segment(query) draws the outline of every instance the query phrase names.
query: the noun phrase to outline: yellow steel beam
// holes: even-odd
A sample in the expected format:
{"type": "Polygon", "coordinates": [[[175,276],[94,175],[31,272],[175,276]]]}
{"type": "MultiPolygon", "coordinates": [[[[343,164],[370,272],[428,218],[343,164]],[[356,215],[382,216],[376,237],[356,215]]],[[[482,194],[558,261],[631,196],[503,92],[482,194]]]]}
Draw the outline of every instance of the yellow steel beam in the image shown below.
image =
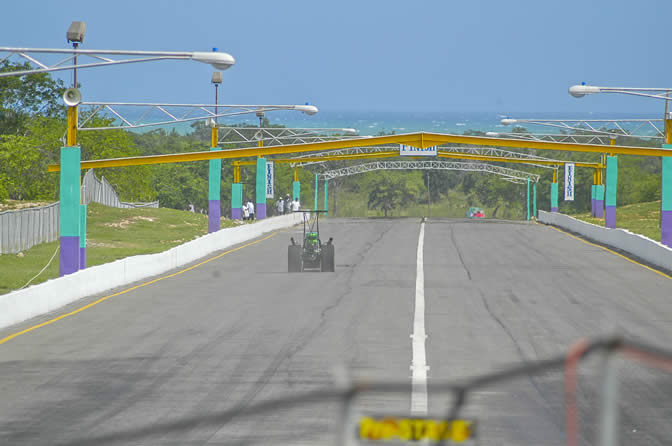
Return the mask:
{"type": "MultiPolygon", "coordinates": [[[[422,132],[407,134],[310,143],[258,148],[228,149],[228,150],[159,155],[100,160],[82,161],[81,169],[110,167],[185,162],[216,159],[228,159],[296,153],[302,153],[347,148],[391,144],[405,144],[423,148],[449,143],[471,145],[499,147],[529,148],[533,149],[597,153],[603,153],[606,146],[590,144],[581,144],[538,141],[530,141],[458,135],[426,133],[422,132]]],[[[672,156],[672,149],[660,149],[640,147],[608,146],[609,153],[648,156],[672,156]]],[[[48,169],[51,172],[60,171],[60,166],[51,164],[48,169]]]]}

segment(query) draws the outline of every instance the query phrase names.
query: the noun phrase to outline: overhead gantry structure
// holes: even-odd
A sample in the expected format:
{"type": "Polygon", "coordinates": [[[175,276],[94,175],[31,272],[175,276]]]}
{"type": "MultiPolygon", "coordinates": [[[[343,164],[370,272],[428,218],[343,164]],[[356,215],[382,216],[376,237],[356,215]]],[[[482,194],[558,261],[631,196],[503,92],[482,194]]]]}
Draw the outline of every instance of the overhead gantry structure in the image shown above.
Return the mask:
{"type": "MultiPolygon", "coordinates": [[[[606,209],[614,212],[617,182],[617,156],[621,154],[630,155],[663,157],[667,158],[672,156],[672,149],[593,144],[561,143],[556,142],[475,136],[419,132],[406,134],[355,138],[331,141],[281,145],[269,147],[253,147],[163,155],[157,155],[101,160],[81,161],[81,167],[85,169],[94,168],[113,167],[223,159],[237,160],[254,157],[257,168],[257,188],[265,178],[266,164],[266,157],[274,155],[294,155],[345,149],[360,150],[362,158],[378,156],[382,158],[391,155],[381,148],[377,154],[365,152],[367,147],[379,147],[394,144],[402,144],[424,149],[437,145],[441,157],[453,156],[471,160],[505,162],[500,159],[489,159],[489,155],[481,153],[471,154],[476,158],[470,159],[467,153],[457,153],[457,151],[443,150],[443,146],[448,145],[486,147],[490,150],[498,150],[504,148],[515,148],[586,153],[606,154],[606,163],[591,163],[596,172],[600,172],[605,165],[607,170],[606,193],[606,209]]],[[[662,177],[663,191],[671,191],[662,195],[663,202],[672,201],[672,172],[664,169],[662,177]]],[[[558,190],[557,175],[554,176],[551,186],[551,197],[557,201],[558,190]]],[[[296,177],[293,187],[295,197],[300,193],[300,186],[296,177]]],[[[534,164],[542,165],[549,161],[541,159],[533,159],[534,164]]],[[[48,171],[59,171],[61,166],[51,165],[48,171]]],[[[567,161],[551,160],[552,165],[562,164],[567,161]]],[[[557,211],[557,205],[551,205],[552,211],[557,211]]],[[[301,158],[295,158],[293,162],[300,162],[301,158]]],[[[604,190],[600,196],[605,196],[604,190]]],[[[236,184],[234,183],[234,197],[236,184]]]]}
{"type": "MultiPolygon", "coordinates": [[[[540,175],[528,172],[480,162],[468,162],[433,160],[398,160],[394,161],[378,161],[328,170],[316,175],[316,185],[318,176],[324,180],[324,209],[328,209],[328,181],[332,179],[381,170],[441,170],[456,171],[479,172],[497,175],[504,180],[517,184],[527,184],[527,220],[530,220],[530,215],[536,215],[537,204],[536,199],[536,185],[540,179],[540,175]],[[530,209],[530,184],[533,184],[533,210],[530,209]]],[[[317,209],[317,192],[315,195],[314,208],[317,209]]]]}

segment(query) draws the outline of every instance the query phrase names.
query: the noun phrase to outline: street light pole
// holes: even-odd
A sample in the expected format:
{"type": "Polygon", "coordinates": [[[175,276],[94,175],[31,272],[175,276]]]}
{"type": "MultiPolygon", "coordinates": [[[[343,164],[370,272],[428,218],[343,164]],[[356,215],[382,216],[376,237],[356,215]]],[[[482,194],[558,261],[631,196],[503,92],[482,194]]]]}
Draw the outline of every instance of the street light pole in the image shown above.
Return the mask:
{"type": "MultiPolygon", "coordinates": [[[[209,160],[208,218],[208,233],[217,232],[220,228],[221,214],[221,179],[222,159],[209,160]]],[[[215,88],[215,117],[211,119],[212,128],[211,129],[211,151],[217,151],[221,150],[218,146],[218,88],[223,80],[222,72],[216,71],[212,75],[211,82],[215,88]]]]}
{"type": "MultiPolygon", "coordinates": [[[[76,69],[171,59],[175,60],[192,60],[209,64],[220,70],[228,69],[235,63],[235,59],[228,53],[141,51],[99,50],[80,50],[79,46],[83,41],[87,25],[83,22],[73,22],[66,34],[67,41],[73,43],[73,49],[25,48],[0,47],[0,52],[8,52],[9,56],[18,55],[39,66],[40,68],[0,73],[0,77],[21,76],[38,73],[68,70],[74,70],[74,86],[77,87],[76,69]],[[50,66],[37,60],[33,54],[70,54],[68,58],[50,66]],[[78,56],[88,56],[95,59],[95,63],[78,64],[78,56]],[[120,60],[111,59],[121,55],[130,57],[120,60]],[[74,65],[64,65],[72,59],[74,65]]],[[[73,273],[84,267],[86,262],[85,242],[86,224],[86,212],[81,203],[81,149],[77,144],[78,113],[77,107],[81,102],[81,96],[77,88],[69,88],[64,94],[63,99],[68,107],[67,116],[66,146],[61,148],[60,161],[59,249],[59,276],[73,273]]]]}

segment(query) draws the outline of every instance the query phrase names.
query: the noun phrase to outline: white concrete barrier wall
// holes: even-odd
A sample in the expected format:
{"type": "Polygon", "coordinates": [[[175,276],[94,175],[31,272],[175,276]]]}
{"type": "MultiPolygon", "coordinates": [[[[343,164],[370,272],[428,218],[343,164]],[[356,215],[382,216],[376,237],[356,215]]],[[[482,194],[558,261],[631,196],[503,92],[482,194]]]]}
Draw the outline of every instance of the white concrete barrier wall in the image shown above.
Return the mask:
{"type": "Polygon", "coordinates": [[[564,214],[539,211],[538,221],[560,227],[581,235],[596,242],[613,247],[631,254],[651,264],[667,270],[672,270],[672,248],[666,246],[645,236],[633,233],[624,229],[609,229],[579,220],[564,214]]]}
{"type": "Polygon", "coordinates": [[[195,261],[212,253],[258,237],[265,233],[297,224],[301,222],[302,214],[290,214],[258,221],[254,223],[225,229],[198,238],[160,253],[128,257],[106,264],[91,267],[72,274],[0,296],[0,329],[55,310],[79,299],[119,287],[163,273],[195,261]]]}

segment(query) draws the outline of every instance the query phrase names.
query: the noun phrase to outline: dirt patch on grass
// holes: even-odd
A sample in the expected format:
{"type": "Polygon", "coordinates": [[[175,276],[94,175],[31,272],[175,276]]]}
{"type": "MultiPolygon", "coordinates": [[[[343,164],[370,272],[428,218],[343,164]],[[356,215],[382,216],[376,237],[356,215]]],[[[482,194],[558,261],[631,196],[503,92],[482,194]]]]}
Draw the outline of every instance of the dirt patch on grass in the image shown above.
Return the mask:
{"type": "Polygon", "coordinates": [[[139,221],[145,221],[154,222],[158,220],[157,218],[148,217],[144,216],[134,216],[129,218],[121,220],[122,221],[111,223],[105,223],[104,226],[108,227],[119,228],[124,229],[133,224],[139,221]]]}

